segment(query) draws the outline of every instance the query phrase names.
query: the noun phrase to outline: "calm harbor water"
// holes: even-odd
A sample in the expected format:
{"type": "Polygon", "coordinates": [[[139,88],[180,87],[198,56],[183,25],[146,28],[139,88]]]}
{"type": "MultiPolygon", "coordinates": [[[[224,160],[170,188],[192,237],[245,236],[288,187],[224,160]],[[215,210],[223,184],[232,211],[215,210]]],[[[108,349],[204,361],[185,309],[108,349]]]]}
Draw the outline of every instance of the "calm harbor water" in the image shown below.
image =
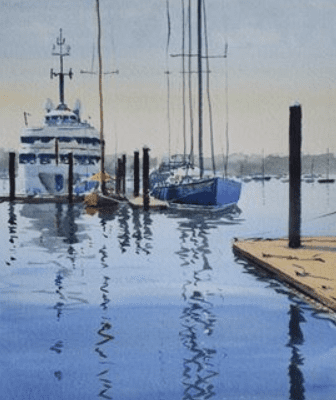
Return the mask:
{"type": "MultiPolygon", "coordinates": [[[[336,391],[336,331],[335,318],[317,311],[276,280],[234,255],[232,251],[233,237],[286,237],[288,213],[288,184],[273,179],[267,183],[253,182],[244,185],[238,213],[215,215],[168,211],[147,213],[122,206],[108,212],[87,213],[82,205],[52,204],[31,205],[0,203],[1,231],[0,307],[1,357],[0,362],[1,400],[50,399],[140,399],[177,400],[202,399],[268,399],[334,399],[336,391]]],[[[303,235],[335,235],[336,215],[336,185],[303,184],[303,235]]]]}

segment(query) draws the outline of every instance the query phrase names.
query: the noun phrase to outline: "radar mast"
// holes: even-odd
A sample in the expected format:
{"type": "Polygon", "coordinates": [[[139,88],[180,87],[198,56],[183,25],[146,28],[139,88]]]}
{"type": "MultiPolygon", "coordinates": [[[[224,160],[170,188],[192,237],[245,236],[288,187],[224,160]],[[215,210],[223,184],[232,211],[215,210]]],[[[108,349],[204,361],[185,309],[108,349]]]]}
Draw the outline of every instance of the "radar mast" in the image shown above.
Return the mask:
{"type": "Polygon", "coordinates": [[[60,103],[57,109],[66,109],[67,107],[64,101],[64,76],[69,76],[70,79],[72,79],[73,73],[71,67],[68,73],[64,73],[63,68],[63,57],[70,55],[70,45],[64,46],[65,42],[65,38],[63,38],[62,33],[62,29],[60,29],[60,35],[56,39],[56,43],[59,48],[59,52],[55,51],[56,47],[54,43],[52,55],[60,57],[60,72],[55,72],[51,68],[50,74],[51,80],[55,76],[59,76],[59,93],[60,103]]]}

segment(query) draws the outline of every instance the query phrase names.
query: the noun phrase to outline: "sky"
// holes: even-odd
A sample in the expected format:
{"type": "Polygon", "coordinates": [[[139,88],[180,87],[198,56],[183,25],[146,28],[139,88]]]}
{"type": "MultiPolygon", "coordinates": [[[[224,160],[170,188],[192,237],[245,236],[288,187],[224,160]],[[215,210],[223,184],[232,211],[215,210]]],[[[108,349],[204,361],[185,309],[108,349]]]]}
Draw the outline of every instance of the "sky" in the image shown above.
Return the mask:
{"type": "MultiPolygon", "coordinates": [[[[302,151],[307,154],[325,153],[328,147],[331,153],[336,153],[336,112],[336,1],[330,0],[206,0],[209,55],[223,55],[226,40],[228,44],[228,58],[210,59],[210,88],[216,153],[221,155],[225,148],[225,128],[228,121],[230,153],[288,155],[289,107],[295,102],[300,102],[303,111],[302,130],[303,138],[302,151]]],[[[134,150],[149,146],[153,157],[167,153],[169,148],[169,131],[171,152],[183,152],[182,75],[182,58],[167,56],[167,0],[101,0],[103,68],[106,72],[119,70],[119,74],[104,75],[103,85],[104,107],[104,133],[108,155],[117,151],[132,154],[134,150]],[[169,122],[167,95],[167,69],[170,80],[169,122]]],[[[70,56],[65,58],[65,70],[72,68],[74,75],[72,80],[65,79],[65,101],[72,108],[78,98],[82,105],[81,115],[99,130],[98,75],[81,74],[80,70],[97,71],[97,24],[95,0],[0,0],[0,26],[2,59],[0,65],[0,147],[11,150],[18,149],[20,135],[24,125],[23,112],[29,112],[29,126],[39,126],[43,124],[44,106],[47,98],[58,104],[58,80],[50,78],[50,68],[58,71],[59,59],[52,56],[52,48],[61,27],[67,44],[71,46],[70,56]]],[[[181,54],[182,38],[182,0],[168,0],[171,28],[168,54],[181,54]]],[[[206,156],[210,155],[207,102],[204,98],[204,151],[206,156]]],[[[195,25],[196,0],[192,0],[192,20],[195,25]]],[[[189,117],[187,113],[187,151],[189,151],[189,117]]],[[[192,73],[194,95],[196,91],[197,75],[192,73]]],[[[193,110],[197,112],[197,100],[193,95],[193,110]]],[[[196,31],[193,27],[193,44],[196,45],[196,31]]],[[[196,71],[196,60],[193,56],[193,71],[196,71]]]]}

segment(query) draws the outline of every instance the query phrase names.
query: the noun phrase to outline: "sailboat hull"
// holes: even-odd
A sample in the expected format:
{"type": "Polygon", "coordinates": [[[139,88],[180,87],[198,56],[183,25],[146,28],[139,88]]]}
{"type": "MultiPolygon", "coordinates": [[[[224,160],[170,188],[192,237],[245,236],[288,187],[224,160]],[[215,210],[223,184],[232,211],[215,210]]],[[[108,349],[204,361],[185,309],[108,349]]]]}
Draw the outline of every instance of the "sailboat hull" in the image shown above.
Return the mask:
{"type": "Polygon", "coordinates": [[[334,183],[335,181],[335,179],[326,178],[324,179],[320,179],[319,178],[318,183],[334,183]]]}
{"type": "Polygon", "coordinates": [[[153,189],[151,194],[154,197],[161,200],[180,204],[206,206],[216,206],[220,207],[238,203],[241,190],[241,183],[232,180],[215,177],[216,178],[207,179],[189,183],[182,184],[158,186],[153,189]]]}

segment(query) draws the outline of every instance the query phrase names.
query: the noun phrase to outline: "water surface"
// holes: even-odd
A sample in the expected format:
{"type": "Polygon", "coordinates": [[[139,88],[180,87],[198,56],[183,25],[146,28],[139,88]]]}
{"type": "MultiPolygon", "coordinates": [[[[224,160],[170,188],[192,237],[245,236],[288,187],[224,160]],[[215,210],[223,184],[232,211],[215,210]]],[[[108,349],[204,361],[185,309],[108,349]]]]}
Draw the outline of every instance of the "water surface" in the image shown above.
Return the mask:
{"type": "MultiPolygon", "coordinates": [[[[334,399],[336,390],[336,346],[334,317],[313,309],[288,288],[247,262],[236,257],[231,250],[234,237],[284,237],[287,233],[288,207],[288,184],[272,180],[266,183],[252,182],[244,185],[238,213],[213,215],[168,211],[147,213],[122,206],[106,212],[87,213],[82,205],[53,204],[25,205],[0,203],[1,228],[0,232],[1,262],[0,276],[1,388],[0,399],[160,399],[164,400],[209,399],[334,399]]],[[[303,184],[303,235],[334,235],[336,185],[303,184]]]]}

